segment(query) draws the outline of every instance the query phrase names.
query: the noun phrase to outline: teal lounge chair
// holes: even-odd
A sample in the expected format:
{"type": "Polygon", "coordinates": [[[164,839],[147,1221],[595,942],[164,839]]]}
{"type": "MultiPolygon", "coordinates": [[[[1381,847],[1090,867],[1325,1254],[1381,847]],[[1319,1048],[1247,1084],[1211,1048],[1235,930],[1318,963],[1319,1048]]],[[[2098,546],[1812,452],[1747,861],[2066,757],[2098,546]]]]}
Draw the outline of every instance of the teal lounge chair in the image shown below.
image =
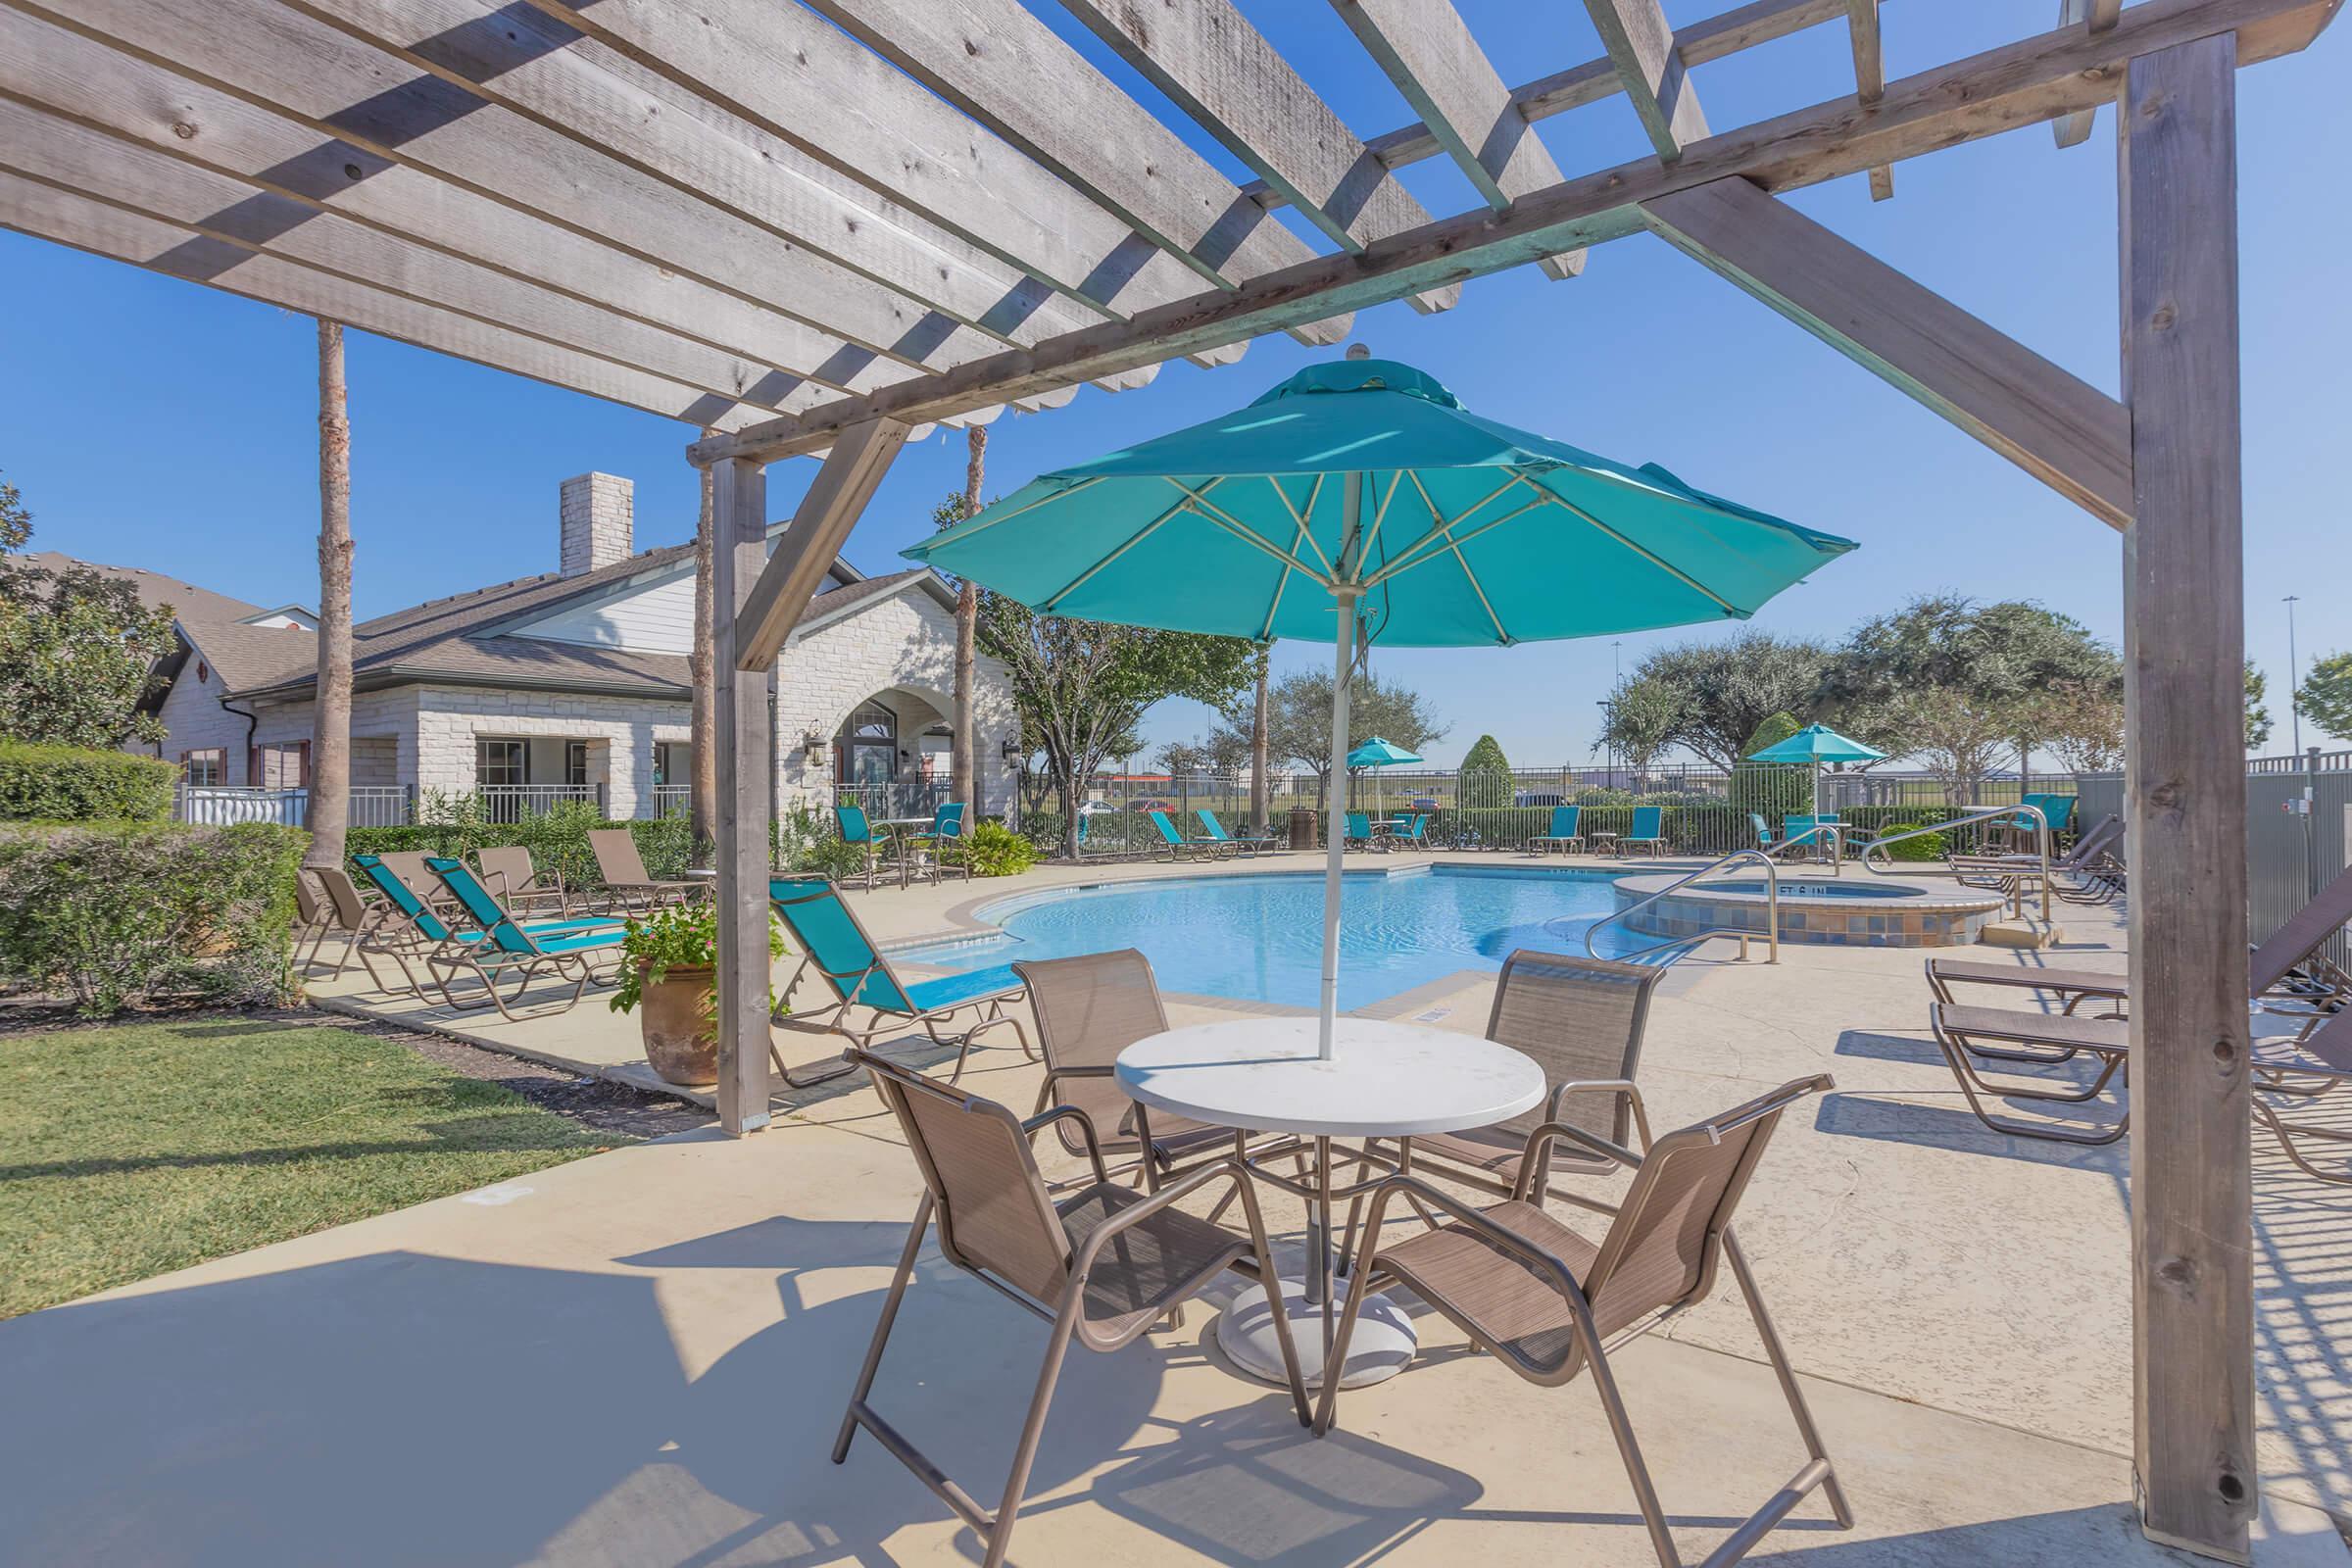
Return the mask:
{"type": "Polygon", "coordinates": [[[524,929],[459,859],[442,856],[427,856],[426,866],[481,929],[475,941],[464,941],[464,932],[426,958],[427,967],[450,1005],[462,1008],[482,1006],[483,1001],[461,1001],[451,982],[468,973],[483,986],[487,1001],[508,1020],[515,1021],[510,1006],[542,972],[573,980],[571,993],[555,1011],[568,1011],[590,984],[611,985],[617,979],[625,931],[608,922],[599,929],[535,932],[524,929]],[[515,982],[512,994],[501,995],[497,982],[511,974],[515,982]],[[611,959],[600,974],[598,957],[611,959]]]}
{"type": "Polygon", "coordinates": [[[1212,810],[1203,808],[1197,812],[1209,840],[1232,847],[1233,851],[1244,856],[1253,857],[1265,849],[1275,846],[1276,841],[1271,835],[1257,836],[1239,836],[1229,833],[1212,810]]]}
{"type": "Polygon", "coordinates": [[[1545,846],[1557,847],[1561,853],[1583,853],[1585,841],[1580,831],[1582,807],[1571,805],[1552,807],[1547,833],[1530,840],[1531,847],[1540,853],[1545,846]]]}
{"type": "Polygon", "coordinates": [[[1162,855],[1171,861],[1201,854],[1213,858],[1233,851],[1233,842],[1214,837],[1187,838],[1177,827],[1166,810],[1152,810],[1146,813],[1152,822],[1160,841],[1154,852],[1155,858],[1162,855]]]}
{"type": "Polygon", "coordinates": [[[768,899],[803,960],[776,995],[788,1001],[804,975],[822,982],[820,1000],[771,1016],[770,1060],[786,1085],[806,1089],[857,1070],[846,1052],[872,1050],[880,1036],[919,1027],[933,1044],[958,1048],[951,1082],[959,1077],[969,1051],[987,1029],[1009,1025],[1027,1057],[1037,1059],[1023,1025],[1006,1007],[1025,999],[1025,984],[1006,966],[914,982],[900,979],[830,880],[812,875],[771,878],[768,899]],[[773,1044],[772,1027],[835,1036],[847,1043],[842,1058],[800,1071],[786,1064],[773,1044]],[[980,1016],[960,1033],[943,1034],[939,1027],[968,1007],[980,1016]],[[871,1014],[862,1028],[854,1023],[854,1009],[871,1014]]]}
{"type": "Polygon", "coordinates": [[[907,855],[920,854],[927,858],[930,879],[936,886],[950,862],[959,864],[966,881],[971,880],[972,872],[965,830],[966,803],[951,802],[937,807],[929,832],[906,836],[902,841],[902,853],[907,855]]]}
{"type": "Polygon", "coordinates": [[[1636,845],[1646,846],[1651,853],[1665,853],[1666,843],[1662,830],[1662,807],[1647,806],[1635,808],[1631,829],[1616,841],[1615,850],[1621,858],[1636,845]]]}
{"type": "MultiPolygon", "coordinates": [[[[359,855],[352,860],[381,899],[368,926],[351,943],[379,991],[396,991],[373,966],[371,955],[384,955],[400,968],[407,990],[423,1001],[425,994],[408,960],[426,961],[428,978],[433,975],[429,959],[450,950],[474,947],[484,939],[481,930],[455,927],[425,903],[384,856],[359,855]]],[[[615,929],[619,917],[564,918],[521,926],[529,935],[557,937],[579,932],[615,929]]],[[[452,1005],[463,1005],[436,977],[433,982],[452,1005]]]]}

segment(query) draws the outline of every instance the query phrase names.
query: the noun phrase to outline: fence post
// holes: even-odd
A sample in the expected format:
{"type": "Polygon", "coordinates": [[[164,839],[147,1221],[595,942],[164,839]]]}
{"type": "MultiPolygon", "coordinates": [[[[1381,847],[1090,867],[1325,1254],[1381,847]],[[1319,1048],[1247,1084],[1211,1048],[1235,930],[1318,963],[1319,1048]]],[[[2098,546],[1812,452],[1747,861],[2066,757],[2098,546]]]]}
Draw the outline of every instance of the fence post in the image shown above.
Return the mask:
{"type": "Polygon", "coordinates": [[[2304,787],[2301,806],[2301,813],[2307,870],[2307,898],[2316,900],[2322,891],[2326,880],[2323,874],[2316,822],[2319,774],[2322,750],[2315,744],[2306,750],[2304,787]]]}

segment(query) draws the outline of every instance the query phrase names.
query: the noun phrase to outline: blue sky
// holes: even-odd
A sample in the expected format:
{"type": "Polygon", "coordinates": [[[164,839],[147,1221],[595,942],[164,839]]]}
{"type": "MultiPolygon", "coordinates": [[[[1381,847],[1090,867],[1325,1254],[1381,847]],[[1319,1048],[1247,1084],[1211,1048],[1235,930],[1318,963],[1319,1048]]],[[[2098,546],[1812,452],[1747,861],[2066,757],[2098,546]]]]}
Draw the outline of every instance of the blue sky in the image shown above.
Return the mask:
{"type": "MultiPolygon", "coordinates": [[[[1758,615],[1762,628],[1827,638],[1922,591],[2035,598],[2120,639],[2120,536],[1658,241],[1642,235],[1595,250],[1582,279],[1557,284],[1529,270],[1472,284],[1454,312],[1421,318],[1401,303],[1359,314],[1355,337],[1438,374],[1474,409],[1625,460],[1660,462],[1691,482],[1864,545],[1758,615]]],[[[316,600],[315,357],[309,318],[0,231],[0,468],[35,512],[36,547],[165,571],[263,604],[316,600]]],[[[2239,127],[2249,651],[2273,675],[2276,753],[2286,748],[2284,594],[2298,594],[2302,660],[2352,646],[2352,552],[2332,469],[2352,390],[2352,312],[2339,276],[2352,237],[2345,202],[2314,199],[2312,152],[2352,138],[2340,36],[2241,75],[2239,127]]],[[[688,537],[696,499],[682,425],[355,332],[350,350],[358,611],[363,616],[554,565],[558,481],[594,466],[636,480],[640,547],[688,537]]],[[[1873,205],[1859,176],[1795,195],[1799,208],[2104,390],[2118,389],[2112,111],[2089,144],[2060,153],[2041,125],[1897,166],[1895,201],[1873,205]]],[[[1376,669],[1421,688],[1454,725],[1432,759],[1450,762],[1484,730],[1524,764],[1585,760],[1612,667],[1606,641],[1494,650],[1383,652],[1376,669]]],[[[1215,372],[1173,364],[1149,388],[1113,397],[1087,389],[1067,408],[992,426],[989,490],[1004,494],[1033,474],[1242,404],[1324,351],[1274,337],[1215,372]]],[[[1727,126],[1833,96],[1851,81],[1843,31],[1824,26],[1693,73],[1714,124],[1727,126]]],[[[1243,6],[1298,61],[1359,135],[1387,130],[1410,116],[1322,0],[1243,6]]],[[[1885,0],[1888,76],[1898,77],[2048,25],[2048,0],[1885,0]]],[[[962,434],[943,431],[901,457],[848,551],[867,570],[889,570],[964,470],[962,434]]],[[[1464,0],[1462,8],[1509,79],[1535,76],[1599,53],[1577,8],[1464,0]]],[[[1642,155],[1647,145],[1622,99],[1546,121],[1543,136],[1568,173],[1642,155]]],[[[1433,213],[1462,211],[1474,198],[1454,170],[1431,162],[1405,177],[1433,213]]],[[[804,459],[770,470],[771,510],[785,515],[815,467],[804,459]]],[[[1205,728],[1204,711],[1167,704],[1149,725],[1153,742],[1205,728]]],[[[1722,0],[1667,0],[1678,24],[1723,10],[1722,0]]],[[[1656,644],[1720,628],[1625,638],[1626,667],[1656,644]]],[[[1326,650],[1282,647],[1277,670],[1322,664],[1326,650]]],[[[1136,79],[1066,24],[1062,30],[1125,84],[1136,79]]],[[[1244,172],[1220,147],[1194,138],[1228,172],[1244,172]]]]}

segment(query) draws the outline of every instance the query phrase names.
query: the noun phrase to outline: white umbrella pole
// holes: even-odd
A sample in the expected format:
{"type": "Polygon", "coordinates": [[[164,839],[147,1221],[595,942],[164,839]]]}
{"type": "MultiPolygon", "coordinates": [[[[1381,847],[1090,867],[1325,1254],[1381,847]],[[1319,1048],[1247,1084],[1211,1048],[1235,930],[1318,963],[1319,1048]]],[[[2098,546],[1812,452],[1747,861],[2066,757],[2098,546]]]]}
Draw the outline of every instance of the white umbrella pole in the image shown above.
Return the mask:
{"type": "Polygon", "coordinates": [[[1337,1010],[1345,820],[1343,788],[1349,738],[1349,692],[1357,591],[1351,587],[1338,590],[1337,655],[1332,709],[1330,791],[1323,943],[1322,982],[1318,1041],[1321,1059],[1333,1057],[1337,1010]]]}

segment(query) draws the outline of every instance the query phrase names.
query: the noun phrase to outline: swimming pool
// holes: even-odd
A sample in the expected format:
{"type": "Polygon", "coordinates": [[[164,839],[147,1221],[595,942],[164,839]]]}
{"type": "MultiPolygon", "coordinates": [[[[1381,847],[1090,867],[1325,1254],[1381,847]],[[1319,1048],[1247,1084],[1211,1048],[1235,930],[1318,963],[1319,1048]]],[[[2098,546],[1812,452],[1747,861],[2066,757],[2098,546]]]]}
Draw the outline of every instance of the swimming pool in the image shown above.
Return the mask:
{"type": "MultiPolygon", "coordinates": [[[[1108,884],[1017,896],[978,910],[1004,934],[893,952],[892,957],[960,972],[1028,957],[1052,958],[1136,947],[1151,959],[1161,990],[1307,1007],[1319,1002],[1323,886],[1322,874],[1299,872],[1179,878],[1108,884]]],[[[1367,1005],[1460,970],[1497,972],[1504,957],[1523,947],[1583,955],[1585,931],[1615,907],[1612,873],[1562,869],[1439,866],[1396,872],[1351,872],[1346,876],[1339,1003],[1344,1010],[1367,1005]]],[[[1653,942],[1612,927],[1599,944],[1604,956],[1653,942]]]]}

